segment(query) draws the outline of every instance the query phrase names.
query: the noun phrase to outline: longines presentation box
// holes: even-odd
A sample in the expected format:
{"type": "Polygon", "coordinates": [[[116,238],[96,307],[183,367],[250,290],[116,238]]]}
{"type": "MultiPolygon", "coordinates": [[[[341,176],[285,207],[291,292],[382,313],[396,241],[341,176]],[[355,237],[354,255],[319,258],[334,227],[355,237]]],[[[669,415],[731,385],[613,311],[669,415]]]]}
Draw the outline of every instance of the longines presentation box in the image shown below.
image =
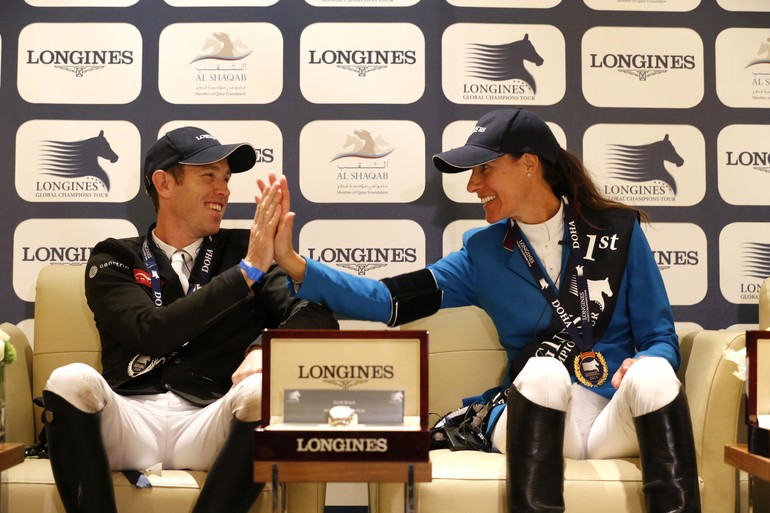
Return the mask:
{"type": "Polygon", "coordinates": [[[748,422],[753,426],[762,430],[770,430],[770,331],[753,330],[746,333],[747,377],[748,401],[747,399],[748,422]]]}
{"type": "Polygon", "coordinates": [[[263,334],[263,385],[262,426],[255,431],[255,461],[279,461],[420,462],[429,460],[427,347],[429,334],[425,331],[350,330],[346,331],[318,330],[280,330],[266,330],[263,334]]]}
{"type": "Polygon", "coordinates": [[[761,331],[755,330],[746,332],[746,356],[748,368],[748,375],[746,408],[748,412],[749,434],[748,440],[749,452],[770,458],[770,331],[761,331]]]}

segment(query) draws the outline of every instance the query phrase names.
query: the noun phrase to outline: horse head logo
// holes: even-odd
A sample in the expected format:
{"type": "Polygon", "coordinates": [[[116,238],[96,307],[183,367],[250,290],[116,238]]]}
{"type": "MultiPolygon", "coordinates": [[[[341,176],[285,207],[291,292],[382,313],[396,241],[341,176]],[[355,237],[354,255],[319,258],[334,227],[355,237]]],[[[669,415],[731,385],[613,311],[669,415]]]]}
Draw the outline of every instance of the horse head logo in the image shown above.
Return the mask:
{"type": "Polygon", "coordinates": [[[42,145],[42,157],[44,174],[71,179],[92,177],[102,182],[109,192],[110,182],[108,175],[98,162],[99,157],[114,163],[118,160],[118,155],[113,151],[102,130],[98,136],[79,141],[57,141],[45,140],[42,145]]]}
{"type": "Polygon", "coordinates": [[[756,53],[760,58],[750,61],[746,68],[757,65],[763,65],[770,64],[770,38],[765,39],[767,40],[761,42],[759,48],[756,53]]]}
{"type": "Polygon", "coordinates": [[[342,147],[345,151],[341,152],[334,156],[331,160],[332,161],[347,157],[354,157],[370,159],[377,159],[382,158],[390,154],[395,149],[390,147],[389,143],[380,136],[375,137],[367,130],[361,129],[357,129],[350,135],[348,135],[342,147]]]}
{"type": "Polygon", "coordinates": [[[742,253],[742,268],[744,275],[764,280],[770,273],[770,244],[766,243],[748,242],[744,244],[744,249],[742,253]]]}
{"type": "MultiPolygon", "coordinates": [[[[590,300],[598,304],[600,311],[603,311],[605,307],[605,297],[612,297],[613,293],[607,277],[601,280],[587,280],[588,290],[588,295],[590,300]]],[[[569,292],[574,295],[578,296],[578,290],[576,277],[573,276],[569,284],[569,292]]]]}
{"type": "Polygon", "coordinates": [[[674,194],[678,193],[675,179],[664,166],[664,162],[670,162],[679,167],[684,164],[684,160],[677,152],[670,140],[667,133],[662,140],[643,145],[610,145],[610,159],[612,164],[609,176],[619,179],[634,182],[660,181],[668,185],[674,194]]]}
{"type": "Polygon", "coordinates": [[[206,59],[210,59],[232,61],[243,59],[253,52],[238,38],[233,39],[229,34],[222,32],[218,32],[206,39],[201,49],[202,54],[194,58],[189,62],[191,63],[206,59]]]}
{"type": "Polygon", "coordinates": [[[536,93],[536,85],[534,77],[524,65],[524,61],[531,62],[538,66],[542,65],[544,60],[537,52],[529,38],[527,33],[523,39],[510,43],[498,45],[480,44],[471,44],[469,54],[469,76],[492,81],[521,80],[528,84],[532,91],[536,93]]]}
{"type": "Polygon", "coordinates": [[[764,55],[765,59],[770,59],[770,38],[765,39],[767,40],[761,42],[757,54],[760,57],[764,55]]]}

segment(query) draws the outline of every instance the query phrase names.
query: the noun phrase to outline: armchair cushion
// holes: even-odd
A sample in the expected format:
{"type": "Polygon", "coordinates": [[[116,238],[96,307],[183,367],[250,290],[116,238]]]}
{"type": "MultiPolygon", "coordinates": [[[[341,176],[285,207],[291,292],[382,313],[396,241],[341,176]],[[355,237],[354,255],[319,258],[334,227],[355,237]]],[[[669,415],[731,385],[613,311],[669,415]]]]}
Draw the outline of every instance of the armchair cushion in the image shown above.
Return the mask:
{"type": "MultiPolygon", "coordinates": [[[[34,352],[23,332],[13,324],[6,323],[1,326],[10,336],[20,358],[7,368],[6,383],[7,390],[12,390],[6,412],[9,419],[7,441],[30,444],[42,428],[40,408],[32,406],[32,398],[40,396],[50,373],[56,368],[72,362],[83,362],[100,371],[100,343],[91,312],[85,301],[84,282],[85,267],[81,265],[54,265],[43,268],[38,277],[35,308],[35,329],[34,352]]],[[[121,472],[113,472],[113,479],[118,510],[122,513],[158,513],[191,511],[207,473],[182,470],[163,470],[160,475],[150,475],[151,488],[138,489],[129,482],[121,472]]],[[[48,460],[27,458],[23,463],[3,472],[0,484],[0,513],[31,512],[63,513],[64,509],[57,492],[48,460]]],[[[324,512],[325,485],[313,483],[293,483],[286,487],[288,511],[297,513],[324,512]]],[[[272,488],[269,482],[251,512],[272,512],[272,488]]]]}
{"type": "MultiPolygon", "coordinates": [[[[730,348],[736,350],[744,346],[744,333],[723,331],[699,331],[679,337],[683,363],[678,376],[685,384],[693,422],[704,513],[725,513],[734,509],[736,489],[736,471],[723,462],[723,445],[734,442],[742,420],[739,411],[743,384],[732,375],[735,365],[723,358],[723,349],[730,348]]],[[[438,416],[458,408],[461,399],[498,385],[505,365],[505,357],[490,319],[478,307],[444,309],[430,317],[405,325],[403,329],[427,329],[430,333],[429,356],[430,376],[429,411],[438,416]]],[[[507,511],[505,486],[506,472],[505,456],[498,453],[438,450],[431,452],[432,482],[415,484],[415,511],[421,513],[483,511],[487,513],[507,511]]],[[[640,462],[638,458],[601,460],[565,460],[564,496],[567,512],[604,511],[641,513],[645,511],[640,462]]],[[[403,484],[373,484],[370,488],[370,512],[377,513],[403,511],[403,484]]]]}

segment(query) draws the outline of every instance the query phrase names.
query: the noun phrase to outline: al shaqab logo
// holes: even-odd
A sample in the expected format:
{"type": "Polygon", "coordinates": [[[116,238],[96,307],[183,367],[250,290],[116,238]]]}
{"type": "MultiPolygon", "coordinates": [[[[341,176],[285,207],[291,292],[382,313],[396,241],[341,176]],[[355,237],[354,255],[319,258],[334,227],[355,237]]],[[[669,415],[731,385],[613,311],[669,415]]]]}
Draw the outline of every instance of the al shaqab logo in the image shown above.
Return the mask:
{"type": "Polygon", "coordinates": [[[190,61],[191,64],[202,60],[210,60],[233,61],[240,60],[248,56],[253,52],[239,39],[232,40],[230,36],[223,32],[218,32],[206,39],[201,50],[203,53],[197,56],[190,61]]]}
{"type": "Polygon", "coordinates": [[[101,187],[110,191],[110,178],[98,162],[99,157],[107,160],[112,163],[117,162],[119,157],[112,149],[102,130],[97,136],[77,141],[58,141],[50,140],[42,141],[41,148],[41,174],[66,179],[65,181],[49,180],[36,182],[36,197],[93,197],[99,195],[107,196],[107,192],[98,192],[101,187]]]}
{"type": "Polygon", "coordinates": [[[202,53],[192,58],[189,64],[195,66],[195,76],[194,81],[195,95],[203,97],[237,97],[246,95],[248,85],[247,62],[241,62],[253,53],[241,40],[223,32],[217,32],[205,39],[202,48],[202,53]]]}
{"type": "MultiPolygon", "coordinates": [[[[366,196],[387,195],[389,190],[390,176],[388,169],[389,163],[385,158],[395,150],[381,135],[375,137],[369,130],[357,129],[347,137],[342,145],[343,151],[336,154],[330,161],[336,166],[336,175],[337,185],[334,193],[339,196],[366,196]]],[[[344,266],[355,270],[362,276],[366,271],[379,267],[369,264],[358,263],[344,266]]]]}
{"type": "MultiPolygon", "coordinates": [[[[384,139],[380,135],[375,139],[369,130],[358,129],[348,136],[342,146],[345,151],[338,153],[332,158],[332,162],[339,160],[353,157],[371,160],[380,159],[385,157],[394,151],[384,139]]],[[[388,166],[386,161],[383,166],[363,166],[360,164],[352,169],[383,169],[388,166]]],[[[351,167],[342,166],[338,166],[339,169],[351,169],[351,167]]]]}
{"type": "MultiPolygon", "coordinates": [[[[762,58],[751,60],[746,66],[746,68],[754,68],[758,66],[763,66],[767,67],[770,63],[770,37],[764,41],[760,43],[760,46],[756,54],[762,58]]],[[[764,72],[765,73],[758,71],[754,72],[753,70],[754,75],[770,75],[770,71],[764,72]]]]}

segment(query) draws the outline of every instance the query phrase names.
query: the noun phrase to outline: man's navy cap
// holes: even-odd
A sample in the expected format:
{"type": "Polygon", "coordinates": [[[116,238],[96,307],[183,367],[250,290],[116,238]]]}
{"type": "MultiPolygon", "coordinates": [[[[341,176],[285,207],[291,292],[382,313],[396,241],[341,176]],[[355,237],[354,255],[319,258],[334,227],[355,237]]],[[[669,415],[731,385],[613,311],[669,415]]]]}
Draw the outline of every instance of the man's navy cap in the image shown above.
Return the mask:
{"type": "Polygon", "coordinates": [[[556,163],[561,148],[554,135],[546,123],[533,112],[518,108],[491,111],[480,118],[464,146],[443,152],[433,156],[433,163],[443,173],[457,173],[494,160],[508,153],[513,154],[532,153],[552,164],[556,163]]]}
{"type": "Polygon", "coordinates": [[[246,171],[252,168],[256,162],[256,152],[250,144],[246,143],[223,145],[213,136],[201,128],[188,126],[169,131],[155,143],[150,148],[145,158],[143,171],[144,171],[145,188],[148,194],[153,189],[152,176],[156,170],[166,170],[177,164],[198,165],[205,165],[214,163],[226,158],[231,172],[236,173],[246,171]]]}

